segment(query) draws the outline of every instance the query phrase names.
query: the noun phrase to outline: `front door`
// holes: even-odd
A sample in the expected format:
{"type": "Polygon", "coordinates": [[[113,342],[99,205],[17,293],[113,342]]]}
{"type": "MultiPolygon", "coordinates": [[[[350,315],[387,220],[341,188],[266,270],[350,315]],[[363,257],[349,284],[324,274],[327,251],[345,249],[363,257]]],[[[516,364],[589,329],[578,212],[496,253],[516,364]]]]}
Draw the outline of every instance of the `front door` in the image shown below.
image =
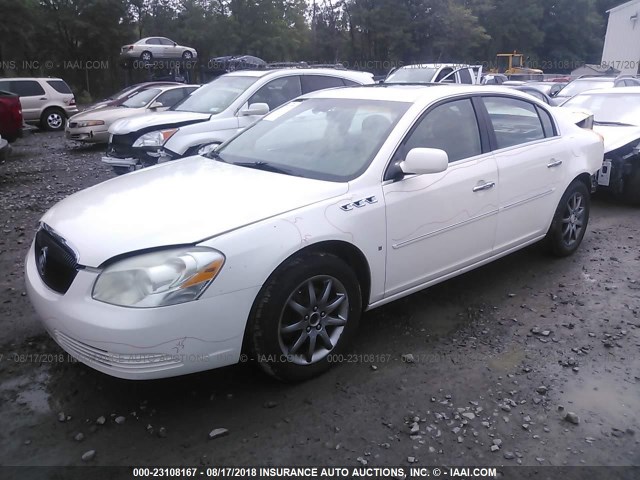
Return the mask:
{"type": "Polygon", "coordinates": [[[387,270],[385,292],[387,297],[426,283],[471,265],[490,256],[492,252],[497,222],[498,202],[498,175],[495,160],[489,150],[485,136],[481,136],[474,107],[470,98],[446,102],[431,109],[418,121],[399,149],[390,168],[394,168],[394,163],[402,160],[412,148],[437,148],[446,151],[449,157],[449,167],[445,172],[426,175],[407,175],[403,179],[384,184],[383,188],[387,219],[387,270]]]}

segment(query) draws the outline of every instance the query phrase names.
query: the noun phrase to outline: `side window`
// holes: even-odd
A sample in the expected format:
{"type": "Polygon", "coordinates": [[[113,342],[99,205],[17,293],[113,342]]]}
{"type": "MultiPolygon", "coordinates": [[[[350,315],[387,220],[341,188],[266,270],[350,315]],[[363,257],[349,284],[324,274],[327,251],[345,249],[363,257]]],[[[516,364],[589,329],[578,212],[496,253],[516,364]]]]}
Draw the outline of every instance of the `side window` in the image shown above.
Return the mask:
{"type": "Polygon", "coordinates": [[[53,80],[51,81],[47,81],[48,84],[58,92],[60,93],[67,94],[72,94],[72,92],[68,85],[64,81],[60,80],[53,80]]]}
{"type": "Polygon", "coordinates": [[[248,101],[249,105],[256,103],[268,103],[270,110],[272,110],[302,94],[301,89],[300,77],[296,75],[294,76],[289,76],[273,80],[268,83],[259,89],[248,101]]]}
{"type": "Polygon", "coordinates": [[[473,81],[472,76],[469,70],[470,69],[465,68],[460,70],[459,69],[460,81],[463,84],[473,84],[473,81]]]}
{"type": "Polygon", "coordinates": [[[176,103],[184,98],[184,93],[182,88],[177,88],[165,92],[156,98],[155,102],[160,102],[165,107],[171,107],[176,103]]]}
{"type": "MultiPolygon", "coordinates": [[[[440,82],[453,72],[453,68],[450,68],[446,67],[448,68],[443,68],[437,75],[434,81],[435,82],[440,82]]],[[[450,83],[455,83],[455,78],[453,75],[446,78],[445,82],[450,83]]]]}
{"type": "Polygon", "coordinates": [[[547,138],[557,136],[557,133],[554,127],[554,124],[550,114],[545,110],[536,106],[537,111],[542,123],[545,135],[547,138]]]}
{"type": "Polygon", "coordinates": [[[304,75],[301,77],[302,85],[302,92],[306,94],[314,91],[326,89],[330,88],[343,87],[344,83],[342,79],[337,77],[326,76],[320,75],[304,75]]]}
{"type": "Polygon", "coordinates": [[[19,81],[11,81],[11,91],[22,97],[45,95],[45,92],[41,85],[36,81],[26,80],[21,80],[19,81]]]}
{"type": "Polygon", "coordinates": [[[159,39],[161,44],[167,46],[173,46],[174,44],[174,42],[166,38],[161,38],[159,39]]]}
{"type": "Polygon", "coordinates": [[[444,150],[448,155],[450,162],[472,157],[482,153],[480,134],[474,108],[470,99],[463,99],[450,102],[437,106],[428,112],[416,125],[404,144],[403,154],[414,148],[434,148],[444,150]]]}
{"type": "Polygon", "coordinates": [[[537,140],[544,139],[545,135],[540,118],[534,105],[523,100],[504,97],[485,97],[483,100],[486,107],[494,129],[497,142],[497,148],[500,149],[526,143],[537,140]]]}
{"type": "Polygon", "coordinates": [[[11,91],[10,86],[10,82],[8,81],[0,81],[0,90],[9,92],[11,91]]]}
{"type": "Polygon", "coordinates": [[[342,79],[346,87],[347,86],[359,86],[360,84],[354,81],[353,81],[346,79],[342,79]]]}
{"type": "Polygon", "coordinates": [[[146,44],[151,45],[161,45],[161,43],[159,39],[157,38],[151,38],[146,41],[146,44]]]}

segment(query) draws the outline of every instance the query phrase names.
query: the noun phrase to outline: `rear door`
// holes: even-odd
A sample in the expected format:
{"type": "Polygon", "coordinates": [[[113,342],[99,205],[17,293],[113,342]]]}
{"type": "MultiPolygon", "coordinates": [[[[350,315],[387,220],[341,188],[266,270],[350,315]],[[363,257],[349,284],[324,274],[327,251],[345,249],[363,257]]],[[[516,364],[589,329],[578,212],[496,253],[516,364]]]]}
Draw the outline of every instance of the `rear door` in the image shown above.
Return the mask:
{"type": "Polygon", "coordinates": [[[34,80],[12,80],[10,83],[10,91],[20,96],[20,100],[23,112],[23,118],[27,121],[35,121],[39,120],[43,109],[49,99],[45,91],[38,81],[34,80]]]}
{"type": "Polygon", "coordinates": [[[559,190],[563,184],[567,166],[572,156],[568,143],[559,136],[551,115],[543,108],[523,99],[504,96],[483,96],[483,103],[487,114],[491,140],[500,180],[498,228],[496,234],[495,252],[499,253],[545,234],[563,192],[559,190]]]}

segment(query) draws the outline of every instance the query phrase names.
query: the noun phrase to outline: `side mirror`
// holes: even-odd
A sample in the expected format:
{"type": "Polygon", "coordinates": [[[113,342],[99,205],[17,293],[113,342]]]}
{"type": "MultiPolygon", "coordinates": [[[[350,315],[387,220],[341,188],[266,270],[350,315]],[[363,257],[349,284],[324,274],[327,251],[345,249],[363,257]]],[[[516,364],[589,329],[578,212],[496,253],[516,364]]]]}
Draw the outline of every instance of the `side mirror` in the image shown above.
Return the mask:
{"type": "Polygon", "coordinates": [[[161,108],[165,107],[164,106],[161,102],[157,101],[155,101],[150,105],[149,109],[154,110],[161,108]]]}
{"type": "Polygon", "coordinates": [[[177,42],[173,42],[173,46],[176,47],[177,47],[177,42]]]}
{"type": "Polygon", "coordinates": [[[241,111],[240,114],[243,116],[263,116],[269,113],[270,109],[268,104],[264,103],[255,103],[250,105],[247,109],[241,111]]]}
{"type": "Polygon", "coordinates": [[[446,171],[448,167],[448,155],[444,150],[429,148],[414,148],[409,151],[404,161],[400,163],[400,167],[403,173],[408,174],[429,174],[440,173],[446,171]]]}

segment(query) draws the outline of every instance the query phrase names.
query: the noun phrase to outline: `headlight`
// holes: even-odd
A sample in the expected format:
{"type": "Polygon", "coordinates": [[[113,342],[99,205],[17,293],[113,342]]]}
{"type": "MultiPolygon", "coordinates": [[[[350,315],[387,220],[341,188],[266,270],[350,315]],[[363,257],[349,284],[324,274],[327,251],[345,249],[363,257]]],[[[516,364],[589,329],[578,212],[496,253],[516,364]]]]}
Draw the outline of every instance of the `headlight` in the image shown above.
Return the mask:
{"type": "Polygon", "coordinates": [[[170,129],[166,130],[150,132],[145,134],[140,137],[134,142],[133,147],[160,147],[179,130],[177,129],[170,129]]]}
{"type": "Polygon", "coordinates": [[[119,306],[142,308],[172,305],[195,300],[217,276],[225,262],[225,256],[216,250],[205,247],[187,247],[142,254],[119,261],[107,267],[99,276],[94,286],[92,296],[96,300],[119,306]]]}
{"type": "Polygon", "coordinates": [[[105,125],[105,122],[101,120],[88,120],[86,121],[80,121],[76,122],[78,128],[81,128],[95,126],[105,125]]]}

